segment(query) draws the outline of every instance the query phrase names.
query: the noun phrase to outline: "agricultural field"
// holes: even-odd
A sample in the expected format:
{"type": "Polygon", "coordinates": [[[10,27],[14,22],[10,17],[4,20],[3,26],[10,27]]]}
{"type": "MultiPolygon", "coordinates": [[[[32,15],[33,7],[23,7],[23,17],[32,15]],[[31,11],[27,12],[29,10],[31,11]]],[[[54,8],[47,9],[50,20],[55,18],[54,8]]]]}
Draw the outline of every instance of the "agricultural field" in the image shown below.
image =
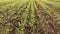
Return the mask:
{"type": "Polygon", "coordinates": [[[60,0],[0,0],[0,34],[60,34],[60,0]]]}

